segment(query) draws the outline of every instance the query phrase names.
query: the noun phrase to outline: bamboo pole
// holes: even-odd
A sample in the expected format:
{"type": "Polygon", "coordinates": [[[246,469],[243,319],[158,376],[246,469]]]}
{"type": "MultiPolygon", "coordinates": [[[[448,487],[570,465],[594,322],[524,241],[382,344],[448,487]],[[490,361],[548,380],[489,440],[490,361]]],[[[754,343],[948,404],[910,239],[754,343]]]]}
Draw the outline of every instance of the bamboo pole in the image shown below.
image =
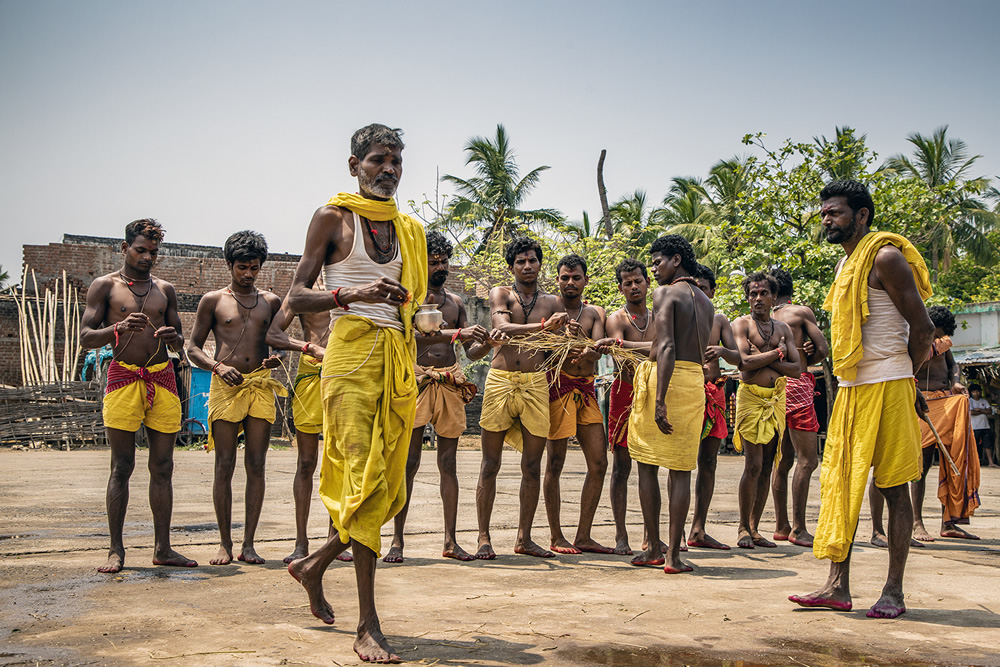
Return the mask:
{"type": "Polygon", "coordinates": [[[62,301],[64,342],[63,357],[62,382],[67,382],[68,378],[66,377],[70,354],[70,341],[69,332],[70,330],[68,306],[68,287],[66,277],[66,271],[62,270],[63,286],[63,297],[62,301]]]}
{"type": "Polygon", "coordinates": [[[73,302],[73,342],[74,348],[72,365],[70,370],[71,378],[75,375],[75,370],[79,362],[79,358],[81,350],[80,342],[81,321],[81,317],[79,309],[79,290],[74,286],[72,290],[73,302]]]}
{"type": "Polygon", "coordinates": [[[35,309],[39,312],[35,314],[29,307],[29,313],[33,314],[31,320],[33,331],[33,335],[35,343],[35,350],[38,356],[32,355],[36,364],[36,368],[40,374],[42,369],[38,363],[43,350],[42,343],[39,334],[41,328],[40,321],[37,316],[40,313],[41,307],[35,272],[32,268],[31,273],[35,291],[35,309]]]}

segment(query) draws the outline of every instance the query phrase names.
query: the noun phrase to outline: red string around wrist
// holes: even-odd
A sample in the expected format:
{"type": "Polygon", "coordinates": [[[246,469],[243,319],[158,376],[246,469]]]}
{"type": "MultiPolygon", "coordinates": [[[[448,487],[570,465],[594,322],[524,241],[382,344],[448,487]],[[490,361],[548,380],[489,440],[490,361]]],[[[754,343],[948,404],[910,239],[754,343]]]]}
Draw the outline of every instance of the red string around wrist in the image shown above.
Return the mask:
{"type": "Polygon", "coordinates": [[[340,286],[334,290],[330,291],[333,296],[336,307],[342,309],[346,311],[349,310],[349,305],[342,303],[339,299],[339,294],[342,288],[340,286]]]}
{"type": "Polygon", "coordinates": [[[617,338],[619,339],[616,339],[616,342],[619,347],[624,347],[624,342],[621,338],[617,338]]]}
{"type": "Polygon", "coordinates": [[[217,369],[222,362],[220,361],[219,361],[214,364],[212,368],[212,372],[213,374],[217,374],[217,369]]]}
{"type": "Polygon", "coordinates": [[[457,329],[451,338],[451,344],[454,344],[461,334],[461,329],[457,329]]]}
{"type": "Polygon", "coordinates": [[[308,354],[308,351],[309,343],[307,342],[302,346],[301,351],[304,354],[308,354]]]}
{"type": "Polygon", "coordinates": [[[113,326],[115,341],[115,347],[117,348],[119,344],[119,325],[122,322],[118,322],[113,326]]]}
{"type": "Polygon", "coordinates": [[[543,317],[540,322],[541,326],[544,331],[545,328],[546,320],[547,319],[543,317]]]}

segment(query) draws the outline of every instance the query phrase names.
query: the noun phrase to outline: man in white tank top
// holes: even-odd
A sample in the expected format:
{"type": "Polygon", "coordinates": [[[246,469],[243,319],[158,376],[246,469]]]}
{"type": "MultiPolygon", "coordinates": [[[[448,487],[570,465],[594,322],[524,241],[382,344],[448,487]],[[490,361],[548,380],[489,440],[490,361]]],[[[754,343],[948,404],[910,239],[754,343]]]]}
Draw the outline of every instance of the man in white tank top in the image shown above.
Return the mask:
{"type": "Polygon", "coordinates": [[[289,564],[289,572],[307,590],[312,613],[329,625],[335,621],[333,611],[323,594],[322,577],[329,564],[350,546],[353,552],[358,588],[360,618],[353,650],[366,662],[399,662],[383,635],[374,603],[375,563],[381,549],[381,527],[402,509],[406,498],[405,467],[418,390],[413,374],[416,352],[411,320],[427,289],[427,257],[424,230],[418,221],[398,211],[393,199],[402,171],[402,142],[398,131],[375,123],[355,132],[351,142],[350,174],[358,179],[359,195],[341,193],[315,212],[307,233],[305,247],[288,295],[289,308],[298,313],[331,312],[333,323],[328,346],[337,353],[325,354],[321,371],[324,447],[319,494],[330,514],[334,529],[331,538],[318,550],[289,564]],[[325,273],[325,292],[311,289],[321,270],[325,273]]]}
{"type": "Polygon", "coordinates": [[[876,209],[866,186],[855,181],[835,181],[823,188],[821,218],[828,243],[840,243],[846,252],[823,308],[831,311],[831,345],[834,370],[841,384],[830,420],[821,473],[821,508],[813,547],[816,557],[832,560],[828,581],[819,591],[803,596],[793,595],[788,598],[802,606],[847,611],[853,607],[849,583],[850,556],[870,467],[874,467],[875,483],[889,506],[889,572],[879,600],[868,610],[868,617],[894,618],[905,612],[902,581],[913,525],[913,514],[907,484],[920,476],[920,432],[916,418],[926,413],[926,403],[914,384],[913,373],[929,355],[934,329],[922,300],[931,294],[927,268],[913,245],[902,236],[869,230],[876,209]]]}

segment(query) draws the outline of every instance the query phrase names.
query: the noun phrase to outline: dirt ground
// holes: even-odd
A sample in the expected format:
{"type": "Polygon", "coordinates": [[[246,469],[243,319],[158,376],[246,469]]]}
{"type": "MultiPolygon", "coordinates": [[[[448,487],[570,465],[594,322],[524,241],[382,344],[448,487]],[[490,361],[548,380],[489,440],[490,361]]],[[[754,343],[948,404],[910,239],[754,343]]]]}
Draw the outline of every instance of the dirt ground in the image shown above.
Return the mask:
{"type": "MultiPolygon", "coordinates": [[[[823,582],[828,565],[796,546],[725,552],[692,549],[686,557],[697,569],[690,575],[667,576],[659,568],[633,568],[623,556],[584,555],[542,560],[513,555],[519,474],[515,452],[506,451],[494,518],[497,561],[464,564],[440,558],[442,524],[434,451],[426,451],[417,480],[409,520],[405,565],[379,565],[376,595],[384,629],[395,649],[408,661],[431,665],[667,665],[1000,664],[1000,540],[1000,469],[983,470],[982,504],[970,527],[983,541],[942,540],[912,551],[906,573],[907,613],[895,621],[865,619],[865,610],[877,599],[887,565],[886,551],[865,545],[870,529],[865,507],[853,563],[854,612],[803,611],[785,600],[788,594],[811,592],[823,582]]],[[[199,451],[176,452],[173,546],[204,565],[190,570],[151,566],[152,526],[146,496],[145,452],[139,453],[126,525],[127,568],[118,575],[97,574],[108,547],[104,499],[109,451],[1,451],[0,461],[0,664],[51,664],[346,665],[358,662],[351,648],[358,607],[352,567],[338,562],[331,567],[324,583],[339,620],[329,628],[310,615],[303,590],[287,573],[280,560],[292,550],[294,527],[291,486],[295,463],[294,449],[269,453],[267,494],[258,536],[258,549],[267,565],[208,566],[218,544],[211,495],[213,456],[199,451]]],[[[723,456],[710,519],[710,533],[735,544],[737,512],[735,491],[743,459],[723,456]]],[[[460,541],[469,550],[475,546],[474,492],[480,460],[478,452],[463,450],[458,457],[461,492],[459,516],[460,541]]],[[[579,449],[569,455],[563,479],[563,524],[575,526],[584,467],[579,449]]],[[[614,531],[606,488],[593,535],[611,545],[614,531]]],[[[629,517],[633,548],[641,538],[640,516],[633,473],[629,517]]],[[[324,508],[314,501],[310,534],[317,541],[325,532],[324,508]]],[[[234,518],[241,518],[244,477],[236,469],[234,518]]],[[[544,505],[540,503],[533,535],[547,545],[544,505]]],[[[813,481],[808,516],[812,526],[818,514],[818,472],[813,481]]],[[[938,518],[933,491],[929,492],[926,514],[938,518]]],[[[770,503],[764,518],[765,534],[774,527],[770,503]]],[[[234,522],[237,545],[243,525],[234,522]]]]}

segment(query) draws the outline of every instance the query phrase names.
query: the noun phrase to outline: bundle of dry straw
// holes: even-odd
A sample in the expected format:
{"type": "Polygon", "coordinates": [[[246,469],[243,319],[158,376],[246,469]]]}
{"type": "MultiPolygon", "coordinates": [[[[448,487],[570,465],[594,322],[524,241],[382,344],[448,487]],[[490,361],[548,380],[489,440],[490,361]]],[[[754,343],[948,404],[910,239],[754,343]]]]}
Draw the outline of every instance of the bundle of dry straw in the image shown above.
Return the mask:
{"type": "MultiPolygon", "coordinates": [[[[595,345],[595,341],[586,337],[576,337],[549,331],[543,331],[535,333],[513,337],[504,343],[525,351],[546,353],[545,359],[538,371],[558,371],[566,360],[581,354],[595,345]]],[[[613,346],[608,353],[616,363],[616,368],[620,370],[625,365],[635,366],[646,360],[647,356],[633,349],[617,346],[613,346]]]]}

